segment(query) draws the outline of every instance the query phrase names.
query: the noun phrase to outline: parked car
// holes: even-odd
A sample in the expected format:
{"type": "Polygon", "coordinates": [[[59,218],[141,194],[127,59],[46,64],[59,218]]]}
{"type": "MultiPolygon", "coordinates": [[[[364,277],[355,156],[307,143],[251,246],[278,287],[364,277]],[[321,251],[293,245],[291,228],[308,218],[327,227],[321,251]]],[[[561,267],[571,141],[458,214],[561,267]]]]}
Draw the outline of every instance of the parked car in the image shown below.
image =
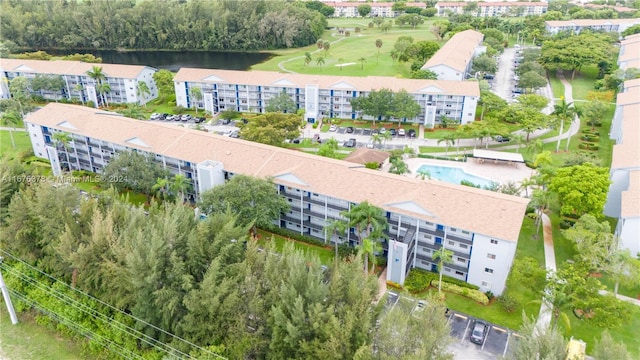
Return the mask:
{"type": "Polygon", "coordinates": [[[333,132],[337,131],[337,126],[338,125],[332,124],[329,129],[329,131],[333,132]]]}
{"type": "Polygon", "coordinates": [[[182,122],[183,121],[189,121],[193,119],[193,116],[189,114],[184,114],[180,116],[182,122]]]}
{"type": "Polygon", "coordinates": [[[346,128],[346,133],[352,133],[354,132],[354,128],[351,126],[350,126],[346,128]]]}
{"type": "Polygon", "coordinates": [[[241,118],[241,121],[245,124],[249,123],[248,122],[248,119],[244,118],[241,118]]]}
{"type": "Polygon", "coordinates": [[[498,142],[509,142],[510,140],[510,138],[506,136],[498,135],[493,139],[498,142]]]}
{"type": "Polygon", "coordinates": [[[233,131],[229,136],[232,138],[237,138],[241,137],[239,135],[239,131],[237,130],[233,131]]]}
{"type": "Polygon", "coordinates": [[[319,143],[319,144],[323,142],[322,141],[320,138],[320,134],[317,133],[313,135],[312,141],[319,143]]]}
{"type": "Polygon", "coordinates": [[[296,138],[295,140],[294,138],[291,142],[291,143],[296,144],[300,144],[301,140],[300,138],[296,138]]]}
{"type": "Polygon", "coordinates": [[[379,133],[381,134],[385,134],[387,130],[385,129],[387,128],[381,127],[379,133]]]}
{"type": "Polygon", "coordinates": [[[205,121],[207,119],[204,117],[199,117],[195,119],[196,124],[197,123],[201,123],[205,121]]]}
{"type": "Polygon", "coordinates": [[[348,148],[355,147],[357,142],[355,138],[351,138],[342,145],[345,147],[350,147],[348,148]]]}
{"type": "Polygon", "coordinates": [[[517,87],[513,89],[512,92],[512,93],[517,94],[521,94],[523,93],[523,89],[521,88],[517,88],[517,87]]]}
{"type": "Polygon", "coordinates": [[[161,116],[162,115],[158,113],[154,113],[150,116],[150,120],[159,120],[161,116]]]}
{"type": "Polygon", "coordinates": [[[392,128],[388,130],[390,131],[388,132],[392,135],[390,136],[396,136],[397,134],[397,133],[396,129],[392,128]]]}
{"type": "Polygon", "coordinates": [[[223,125],[226,125],[230,124],[231,120],[229,119],[223,119],[222,122],[223,125]]]}
{"type": "Polygon", "coordinates": [[[482,77],[486,80],[492,80],[496,77],[495,76],[494,74],[484,74],[484,77],[482,77]]]}
{"type": "Polygon", "coordinates": [[[371,135],[375,135],[379,134],[379,130],[377,129],[371,129],[371,135]]]}
{"type": "Polygon", "coordinates": [[[489,325],[481,320],[474,320],[474,321],[470,335],[470,341],[478,345],[482,345],[485,339],[489,329],[489,325]]]}
{"type": "Polygon", "coordinates": [[[409,129],[407,133],[408,136],[411,137],[416,137],[416,131],[413,129],[409,129]]]}
{"type": "Polygon", "coordinates": [[[398,136],[405,136],[406,134],[404,129],[398,129],[398,136]]]}

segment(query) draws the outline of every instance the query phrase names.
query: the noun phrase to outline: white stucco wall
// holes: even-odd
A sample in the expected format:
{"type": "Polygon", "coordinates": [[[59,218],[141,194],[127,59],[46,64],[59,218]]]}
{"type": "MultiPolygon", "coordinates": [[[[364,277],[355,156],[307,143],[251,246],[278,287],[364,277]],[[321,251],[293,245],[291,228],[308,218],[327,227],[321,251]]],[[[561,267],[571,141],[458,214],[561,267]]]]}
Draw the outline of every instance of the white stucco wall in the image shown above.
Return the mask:
{"type": "Polygon", "coordinates": [[[467,282],[479,286],[481,291],[492,291],[496,296],[502,294],[505,288],[507,278],[513,262],[517,245],[518,242],[496,239],[483,235],[475,234],[474,238],[468,277],[467,282]],[[488,269],[494,270],[492,272],[485,271],[488,269]],[[489,257],[495,255],[494,259],[489,257]],[[498,243],[492,243],[493,240],[498,243]]]}
{"type": "Polygon", "coordinates": [[[31,123],[25,122],[25,125],[27,128],[34,152],[35,156],[45,159],[49,160],[48,155],[46,150],[45,139],[40,126],[31,123]]]}
{"type": "Polygon", "coordinates": [[[182,82],[174,82],[174,85],[176,97],[176,104],[177,106],[181,106],[187,108],[186,85],[186,83],[182,82]]]}
{"type": "Polygon", "coordinates": [[[620,246],[625,249],[629,249],[632,255],[637,255],[640,251],[640,218],[633,218],[619,219],[617,228],[616,233],[620,240],[620,246]]]}
{"type": "Polygon", "coordinates": [[[612,182],[609,187],[609,191],[607,195],[607,200],[604,207],[604,214],[608,216],[616,218],[620,217],[621,209],[621,196],[622,192],[627,190],[629,186],[629,173],[627,169],[612,169],[610,173],[610,179],[612,182]]]}
{"type": "Polygon", "coordinates": [[[438,80],[443,80],[460,81],[464,80],[464,73],[457,70],[451,68],[445,65],[436,65],[427,69],[432,71],[437,74],[438,80]]]}

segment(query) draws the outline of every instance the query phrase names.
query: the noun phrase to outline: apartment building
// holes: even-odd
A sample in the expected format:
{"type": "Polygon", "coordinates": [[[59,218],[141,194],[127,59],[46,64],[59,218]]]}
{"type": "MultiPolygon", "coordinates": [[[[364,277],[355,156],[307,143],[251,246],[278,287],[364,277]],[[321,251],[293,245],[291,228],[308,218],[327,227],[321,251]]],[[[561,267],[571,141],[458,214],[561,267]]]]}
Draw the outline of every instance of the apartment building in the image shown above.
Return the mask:
{"type": "Polygon", "coordinates": [[[284,92],[291,96],[298,109],[305,109],[305,119],[312,123],[319,121],[324,117],[350,119],[362,118],[373,119],[352,109],[350,101],[354,98],[368,95],[371,91],[386,88],[396,92],[403,89],[412,94],[422,109],[417,117],[405,121],[415,123],[420,123],[428,127],[434,127],[442,116],[455,120],[462,124],[474,121],[475,111],[480,94],[478,82],[441,81],[370,76],[364,77],[328,76],[295,74],[261,71],[242,71],[188,68],[181,68],[174,78],[177,105],[189,108],[196,106],[212,113],[229,110],[264,113],[270,99],[284,92]],[[200,88],[203,95],[200,100],[189,95],[194,87],[200,88]]]}
{"type": "Polygon", "coordinates": [[[472,76],[470,73],[474,57],[486,52],[486,47],[481,45],[484,36],[482,33],[472,30],[466,30],[456,34],[448,41],[422,66],[421,70],[430,70],[437,74],[439,80],[461,81],[472,76]]]}
{"type": "MultiPolygon", "coordinates": [[[[470,14],[474,16],[481,17],[508,16],[518,16],[541,15],[547,12],[548,7],[548,3],[544,2],[524,2],[515,1],[511,2],[478,2],[476,11],[470,14]]],[[[438,16],[447,16],[450,14],[465,14],[464,8],[469,4],[467,2],[460,1],[456,2],[437,2],[436,7],[438,16]]]]}
{"type": "Polygon", "coordinates": [[[100,97],[96,88],[96,81],[86,74],[95,66],[100,66],[106,77],[105,81],[110,85],[110,91],[106,93],[107,103],[129,103],[144,104],[158,97],[158,90],[152,75],[158,70],[147,66],[112,64],[99,64],[76,61],[51,60],[0,59],[0,98],[7,98],[11,96],[8,84],[13,78],[21,76],[32,79],[38,75],[47,76],[60,76],[64,81],[64,87],[56,91],[34,91],[33,94],[42,96],[47,99],[54,100],[66,99],[85,102],[92,101],[97,105],[100,97]],[[149,94],[140,94],[138,88],[139,82],[145,82],[149,90],[149,94]]]}
{"type": "Polygon", "coordinates": [[[481,290],[501,294],[514,257],[522,222],[528,199],[430,180],[423,180],[372,170],[351,162],[321,157],[292,150],[260,144],[157,122],[139,121],[116,114],[76,105],[51,103],[24,119],[37,157],[50,159],[54,174],[59,174],[62,167],[99,172],[115,154],[124,150],[133,150],[151,156],[171,172],[183,174],[192,181],[194,190],[190,195],[194,199],[205,190],[221,184],[237,174],[273,179],[279,192],[290,204],[291,210],[273,223],[278,226],[329,242],[356,244],[360,238],[353,227],[343,234],[325,236],[324,226],[329,219],[341,219],[340,213],[366,200],[383,210],[389,224],[387,233],[390,240],[381,241],[384,248],[389,250],[389,280],[401,283],[412,267],[433,270],[437,263],[432,257],[434,251],[444,246],[455,254],[453,263],[445,265],[443,273],[480,286],[481,290]],[[66,148],[52,143],[53,134],[60,131],[70,134],[71,142],[66,148]]]}
{"type": "MultiPolygon", "coordinates": [[[[640,147],[637,140],[640,136],[640,79],[626,81],[623,86],[624,91],[618,94],[614,116],[610,132],[610,138],[616,140],[613,149],[610,177],[611,182],[604,210],[604,214],[618,219],[615,235],[619,238],[620,246],[630,250],[634,255],[640,253],[640,205],[640,147]]],[[[636,56],[640,58],[640,52],[636,56]]]]}
{"type": "MultiPolygon", "coordinates": [[[[367,15],[370,17],[395,17],[403,13],[392,9],[394,2],[337,2],[323,1],[324,4],[334,8],[334,12],[333,17],[346,17],[350,18],[357,17],[361,17],[357,10],[358,6],[365,4],[371,6],[371,12],[367,15]]],[[[426,9],[426,4],[423,2],[406,2],[405,7],[416,7],[422,9],[426,9]]]]}
{"type": "Polygon", "coordinates": [[[636,18],[634,19],[579,19],[555,21],[546,21],[545,23],[546,31],[551,34],[554,35],[560,32],[569,31],[575,34],[579,33],[584,29],[588,29],[596,31],[612,32],[616,32],[620,34],[630,27],[636,25],[640,24],[640,18],[636,18]]]}

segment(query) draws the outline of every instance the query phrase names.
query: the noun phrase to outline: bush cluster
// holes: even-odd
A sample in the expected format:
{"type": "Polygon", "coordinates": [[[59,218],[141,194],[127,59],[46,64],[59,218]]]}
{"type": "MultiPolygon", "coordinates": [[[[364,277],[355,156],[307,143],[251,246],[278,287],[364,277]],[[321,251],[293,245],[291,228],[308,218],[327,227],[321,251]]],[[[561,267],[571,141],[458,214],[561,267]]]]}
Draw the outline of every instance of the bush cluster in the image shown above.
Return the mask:
{"type": "Polygon", "coordinates": [[[508,295],[502,295],[497,297],[497,301],[506,312],[511,313],[515,311],[519,306],[518,301],[514,298],[508,295]]]}
{"type": "Polygon", "coordinates": [[[400,284],[387,280],[386,282],[387,286],[393,288],[398,289],[400,289],[404,288],[400,284]]]}
{"type": "Polygon", "coordinates": [[[582,136],[581,135],[581,140],[589,142],[595,142],[599,141],[599,136],[594,134],[586,134],[582,136]]]}
{"type": "Polygon", "coordinates": [[[446,275],[443,275],[443,281],[447,283],[474,290],[479,290],[479,286],[468,283],[462,280],[457,279],[446,275]]]}
{"type": "Polygon", "coordinates": [[[417,154],[417,157],[422,158],[436,159],[454,161],[465,162],[467,161],[467,157],[466,155],[457,157],[449,157],[437,156],[425,154],[419,153],[421,154],[417,154]]]}
{"type": "Polygon", "coordinates": [[[591,128],[586,128],[581,131],[585,134],[587,134],[599,136],[599,131],[590,129],[591,128]]]}
{"type": "MultiPolygon", "coordinates": [[[[484,305],[489,305],[489,299],[486,294],[480,291],[448,283],[443,281],[442,286],[442,290],[452,293],[464,296],[475,301],[484,305]]],[[[436,287],[439,281],[435,281],[436,287]]]]}
{"type": "Polygon", "coordinates": [[[411,271],[405,280],[404,287],[411,293],[418,293],[424,291],[429,288],[431,281],[438,279],[438,274],[420,269],[414,267],[411,271]]]}
{"type": "Polygon", "coordinates": [[[309,236],[302,235],[296,232],[274,226],[270,226],[264,229],[280,236],[288,237],[292,239],[310,244],[324,247],[325,243],[309,236]]]}
{"type": "Polygon", "coordinates": [[[594,151],[599,150],[599,144],[587,143],[584,142],[579,144],[579,148],[585,150],[592,150],[594,151]]]}

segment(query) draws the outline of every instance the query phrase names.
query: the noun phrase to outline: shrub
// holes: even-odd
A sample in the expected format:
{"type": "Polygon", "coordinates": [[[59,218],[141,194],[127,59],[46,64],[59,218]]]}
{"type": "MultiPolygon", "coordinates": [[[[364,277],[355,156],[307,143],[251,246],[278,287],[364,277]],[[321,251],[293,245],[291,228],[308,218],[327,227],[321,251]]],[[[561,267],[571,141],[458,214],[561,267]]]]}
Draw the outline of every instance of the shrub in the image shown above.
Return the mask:
{"type": "Polygon", "coordinates": [[[313,129],[317,129],[319,125],[319,124],[320,123],[317,122],[313,123],[312,127],[313,129]]]}
{"type": "MultiPolygon", "coordinates": [[[[471,289],[448,283],[443,281],[442,286],[442,290],[452,293],[461,295],[484,305],[488,305],[489,300],[486,294],[478,290],[471,289]]],[[[437,287],[438,281],[435,281],[437,287]]]]}
{"type": "Polygon", "coordinates": [[[587,143],[583,142],[579,144],[579,148],[585,150],[590,150],[595,151],[599,150],[599,145],[597,144],[591,143],[587,143]]]}
{"type": "Polygon", "coordinates": [[[418,268],[413,268],[405,280],[404,287],[411,293],[416,293],[421,292],[427,289],[432,281],[438,278],[438,274],[426,271],[418,268]]]}
{"type": "Polygon", "coordinates": [[[175,114],[182,114],[187,110],[184,107],[180,106],[175,106],[174,108],[173,106],[172,112],[175,114]]]}
{"type": "Polygon", "coordinates": [[[338,246],[338,254],[340,258],[347,258],[348,256],[355,255],[357,251],[354,247],[348,245],[342,244],[338,246]]]}
{"type": "Polygon", "coordinates": [[[443,275],[443,281],[452,284],[462,287],[471,289],[476,290],[480,288],[476,285],[474,285],[458,279],[445,275],[443,275]]]}
{"type": "Polygon", "coordinates": [[[591,128],[587,128],[582,130],[583,133],[588,134],[599,136],[599,131],[590,129],[591,128]]]}
{"type": "Polygon", "coordinates": [[[288,237],[292,239],[310,244],[324,247],[325,246],[324,242],[308,236],[302,235],[296,232],[274,226],[270,226],[264,229],[280,236],[288,237]]]}
{"type": "Polygon", "coordinates": [[[488,298],[490,301],[495,297],[493,293],[489,290],[490,291],[486,291],[485,294],[488,298]]]}
{"type": "Polygon", "coordinates": [[[393,288],[400,289],[404,288],[400,284],[387,280],[386,282],[387,286],[393,288]]]}
{"type": "Polygon", "coordinates": [[[582,136],[581,135],[581,140],[589,142],[596,142],[599,140],[599,136],[594,134],[586,134],[582,136]]]}
{"type": "Polygon", "coordinates": [[[497,301],[506,312],[511,313],[515,311],[519,306],[518,301],[514,298],[508,295],[502,295],[497,297],[497,301]]]}

